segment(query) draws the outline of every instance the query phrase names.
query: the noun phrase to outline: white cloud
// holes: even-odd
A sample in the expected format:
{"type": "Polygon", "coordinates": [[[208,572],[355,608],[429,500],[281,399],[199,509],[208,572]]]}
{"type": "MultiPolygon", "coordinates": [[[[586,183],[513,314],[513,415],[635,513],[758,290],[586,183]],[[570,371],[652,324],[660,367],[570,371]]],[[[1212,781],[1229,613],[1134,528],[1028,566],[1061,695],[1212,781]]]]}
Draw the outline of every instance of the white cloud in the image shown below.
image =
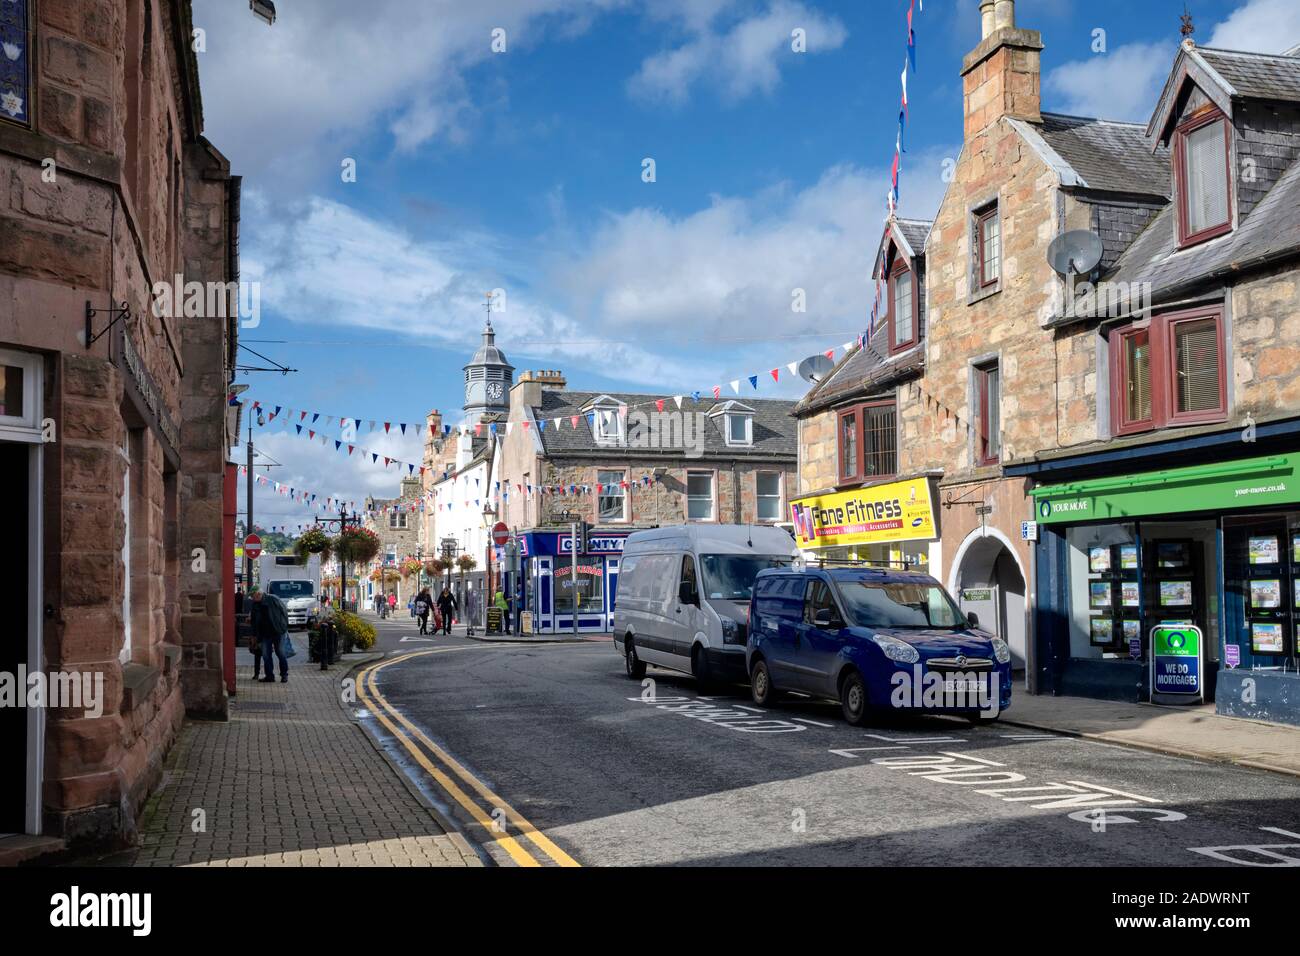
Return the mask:
{"type": "Polygon", "coordinates": [[[1066,63],[1050,71],[1044,81],[1044,92],[1057,99],[1045,105],[1056,111],[1079,115],[1137,122],[1147,120],[1168,74],[1177,49],[1172,42],[1126,44],[1106,53],[1094,54],[1087,59],[1066,63]]]}
{"type": "Polygon", "coordinates": [[[1205,44],[1211,47],[1269,53],[1280,53],[1300,43],[1300,5],[1293,0],[1249,0],[1215,27],[1205,44]]]}
{"type": "Polygon", "coordinates": [[[826,16],[794,0],[773,0],[761,14],[747,16],[722,29],[712,26],[726,3],[705,2],[679,2],[674,8],[691,37],[679,47],[648,57],[628,83],[630,93],[644,99],[661,99],[681,103],[696,83],[707,81],[718,87],[726,98],[736,101],[757,92],[770,93],[779,85],[782,65],[788,65],[798,56],[838,49],[848,36],[840,19],[826,16]],[[798,27],[806,32],[807,54],[796,54],[792,49],[792,31],[798,27]]]}

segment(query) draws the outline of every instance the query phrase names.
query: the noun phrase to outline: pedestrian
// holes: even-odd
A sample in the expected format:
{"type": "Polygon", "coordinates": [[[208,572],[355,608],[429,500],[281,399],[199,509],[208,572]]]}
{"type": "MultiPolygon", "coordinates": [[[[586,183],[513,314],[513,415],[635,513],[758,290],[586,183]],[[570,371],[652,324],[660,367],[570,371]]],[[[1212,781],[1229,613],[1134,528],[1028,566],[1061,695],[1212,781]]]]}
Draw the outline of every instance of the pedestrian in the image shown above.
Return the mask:
{"type": "Polygon", "coordinates": [[[502,629],[503,633],[509,633],[509,605],[504,591],[497,591],[495,596],[494,603],[495,607],[500,609],[502,617],[502,629]]]}
{"type": "Polygon", "coordinates": [[[397,603],[397,596],[395,591],[388,594],[388,610],[390,615],[395,614],[395,610],[397,603]]]}
{"type": "Polygon", "coordinates": [[[265,675],[260,682],[274,682],[272,654],[279,658],[281,683],[288,682],[288,663],[283,648],[283,642],[288,632],[288,614],[286,606],[278,597],[255,588],[251,596],[253,604],[252,615],[253,630],[260,641],[265,675]]]}
{"type": "Polygon", "coordinates": [[[453,614],[457,607],[457,603],[449,588],[444,586],[437,602],[438,608],[441,615],[444,633],[450,636],[453,618],[453,614]]]}
{"type": "Polygon", "coordinates": [[[427,628],[429,615],[432,607],[432,600],[429,590],[426,588],[421,590],[414,600],[414,611],[420,623],[420,634],[427,634],[427,628]]]}

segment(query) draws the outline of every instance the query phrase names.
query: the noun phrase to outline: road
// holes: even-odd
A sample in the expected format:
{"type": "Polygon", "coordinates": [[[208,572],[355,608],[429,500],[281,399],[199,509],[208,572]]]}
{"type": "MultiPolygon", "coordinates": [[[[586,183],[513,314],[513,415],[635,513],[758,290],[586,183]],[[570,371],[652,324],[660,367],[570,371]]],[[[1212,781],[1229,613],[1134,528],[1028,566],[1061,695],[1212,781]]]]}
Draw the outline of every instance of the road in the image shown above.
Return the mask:
{"type": "Polygon", "coordinates": [[[981,727],[939,716],[862,729],[845,724],[834,705],[796,699],[770,712],[753,708],[745,688],[713,690],[703,697],[692,678],[650,667],[647,683],[628,680],[609,641],[525,646],[486,644],[457,637],[402,642],[418,629],[404,619],[378,624],[387,660],[366,674],[358,715],[427,794],[499,863],[530,865],[1030,865],[1121,866],[1300,865],[1300,778],[1150,753],[998,723],[981,727]],[[1262,845],[1272,850],[1215,849],[1262,845]]]}

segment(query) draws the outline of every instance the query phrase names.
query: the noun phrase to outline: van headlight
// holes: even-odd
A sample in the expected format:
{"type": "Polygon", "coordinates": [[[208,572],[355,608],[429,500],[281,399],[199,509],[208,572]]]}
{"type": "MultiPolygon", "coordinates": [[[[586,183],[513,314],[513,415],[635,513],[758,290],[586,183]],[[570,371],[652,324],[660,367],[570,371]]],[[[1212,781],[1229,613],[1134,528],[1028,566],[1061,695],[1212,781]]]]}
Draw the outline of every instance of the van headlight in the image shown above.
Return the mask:
{"type": "Polygon", "coordinates": [[[894,662],[909,664],[919,662],[920,656],[915,647],[897,638],[884,635],[877,634],[872,636],[872,640],[879,646],[887,658],[894,662]]]}
{"type": "Polygon", "coordinates": [[[1011,651],[1007,642],[999,638],[993,638],[991,642],[993,649],[994,655],[998,663],[1005,664],[1011,660],[1011,651]]]}
{"type": "Polygon", "coordinates": [[[726,617],[721,617],[722,635],[724,644],[741,645],[745,643],[744,629],[733,619],[726,617]]]}

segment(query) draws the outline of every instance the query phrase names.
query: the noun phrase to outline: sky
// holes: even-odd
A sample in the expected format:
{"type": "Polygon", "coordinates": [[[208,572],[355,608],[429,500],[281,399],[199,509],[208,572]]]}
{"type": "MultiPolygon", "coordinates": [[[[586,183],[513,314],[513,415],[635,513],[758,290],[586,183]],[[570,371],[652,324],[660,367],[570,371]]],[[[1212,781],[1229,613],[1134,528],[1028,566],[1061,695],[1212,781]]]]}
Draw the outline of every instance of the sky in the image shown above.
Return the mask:
{"type": "MultiPolygon", "coordinates": [[[[241,278],[260,285],[260,322],[240,329],[240,342],[295,371],[239,374],[261,404],[363,420],[356,443],[382,456],[419,464],[422,434],[365,430],[368,420],[420,423],[431,408],[459,422],[463,367],[481,339],[486,291],[504,290],[492,318],[499,344],[517,370],[560,368],[573,388],[687,395],[740,378],[746,396],[796,398],[804,388],[783,366],[851,339],[866,327],[873,296],[870,270],[884,221],[905,55],[907,0],[277,0],[272,27],[235,1],[193,0],[206,134],[242,177],[241,278]],[[802,290],[806,311],[793,311],[795,290],[802,290]]],[[[1175,56],[1184,0],[1019,0],[1017,25],[1042,31],[1043,109],[1145,123],[1175,56]]],[[[919,0],[898,215],[932,218],[961,143],[961,59],[979,40],[978,0],[919,0]]],[[[300,489],[357,500],[397,495],[400,468],[311,442],[281,416],[254,433],[268,477],[300,489]]],[[[1292,0],[1195,0],[1189,3],[1201,45],[1278,52],[1300,42],[1300,4],[1292,0]]],[[[311,513],[268,488],[257,491],[257,524],[297,526],[311,513]]],[[[268,363],[241,349],[250,366],[268,363]]]]}

